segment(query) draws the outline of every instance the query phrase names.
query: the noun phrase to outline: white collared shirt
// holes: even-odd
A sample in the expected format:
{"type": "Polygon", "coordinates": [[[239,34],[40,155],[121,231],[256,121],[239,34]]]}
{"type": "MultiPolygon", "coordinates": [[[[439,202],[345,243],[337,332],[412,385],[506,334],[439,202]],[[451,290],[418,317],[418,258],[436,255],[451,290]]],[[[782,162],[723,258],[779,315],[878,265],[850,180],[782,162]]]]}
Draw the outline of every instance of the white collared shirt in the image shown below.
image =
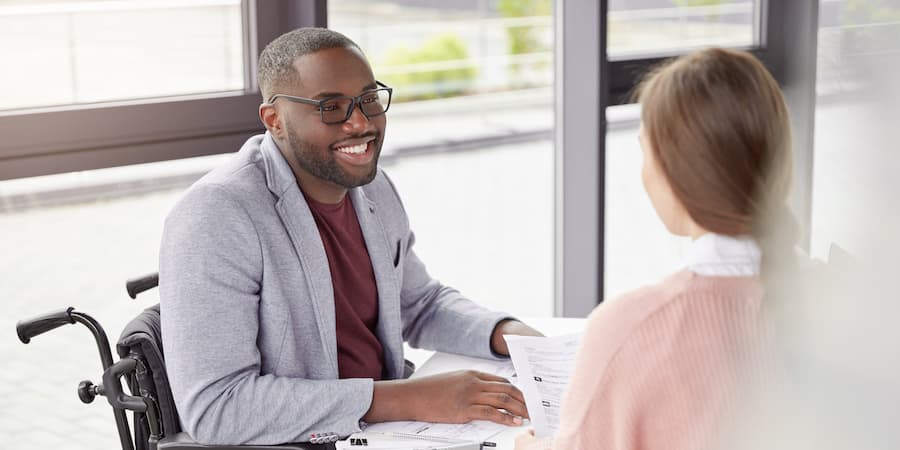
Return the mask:
{"type": "Polygon", "coordinates": [[[685,265],[687,269],[699,275],[710,276],[758,276],[760,272],[761,249],[752,237],[746,236],[730,236],[712,233],[707,233],[692,241],[687,250],[685,258],[685,265]]]}

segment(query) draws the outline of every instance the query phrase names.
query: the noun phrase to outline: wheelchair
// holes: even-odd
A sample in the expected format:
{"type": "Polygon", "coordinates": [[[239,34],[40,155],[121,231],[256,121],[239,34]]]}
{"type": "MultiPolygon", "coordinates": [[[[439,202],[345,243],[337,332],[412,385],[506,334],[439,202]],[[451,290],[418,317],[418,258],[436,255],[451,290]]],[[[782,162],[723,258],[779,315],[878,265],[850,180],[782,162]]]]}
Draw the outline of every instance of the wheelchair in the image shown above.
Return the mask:
{"type": "MultiPolygon", "coordinates": [[[[106,332],[95,319],[70,307],[17,322],[16,330],[19,338],[25,345],[34,337],[64,325],[79,323],[88,328],[94,336],[100,355],[103,368],[102,383],[97,385],[87,380],[79,382],[77,393],[83,403],[90,403],[98,396],[104,396],[112,407],[122,450],[269,450],[330,450],[335,448],[334,443],[302,443],[278,445],[207,445],[194,442],[188,434],[182,431],[166,373],[160,328],[160,308],[157,304],[144,310],[127,324],[115,347],[120,360],[114,363],[106,332]],[[126,412],[132,412],[134,434],[130,431],[126,412]],[[121,381],[124,377],[130,394],[125,392],[121,381]]],[[[125,282],[128,295],[134,300],[139,293],[158,286],[158,272],[125,282]]]]}

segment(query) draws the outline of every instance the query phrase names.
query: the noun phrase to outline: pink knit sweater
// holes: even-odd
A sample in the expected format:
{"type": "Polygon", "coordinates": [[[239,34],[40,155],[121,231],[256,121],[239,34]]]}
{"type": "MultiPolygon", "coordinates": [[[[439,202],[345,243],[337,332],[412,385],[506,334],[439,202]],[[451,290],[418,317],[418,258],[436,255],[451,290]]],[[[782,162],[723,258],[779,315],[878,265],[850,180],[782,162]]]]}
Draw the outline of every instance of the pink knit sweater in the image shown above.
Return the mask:
{"type": "Polygon", "coordinates": [[[728,429],[728,419],[744,405],[747,385],[758,382],[768,364],[762,359],[770,342],[771,328],[764,317],[761,286],[758,277],[709,277],[682,270],[654,286],[643,288],[596,308],[589,317],[570,386],[562,406],[561,428],[552,445],[559,450],[592,449],[616,450],[659,449],[672,450],[714,447],[728,429]]]}

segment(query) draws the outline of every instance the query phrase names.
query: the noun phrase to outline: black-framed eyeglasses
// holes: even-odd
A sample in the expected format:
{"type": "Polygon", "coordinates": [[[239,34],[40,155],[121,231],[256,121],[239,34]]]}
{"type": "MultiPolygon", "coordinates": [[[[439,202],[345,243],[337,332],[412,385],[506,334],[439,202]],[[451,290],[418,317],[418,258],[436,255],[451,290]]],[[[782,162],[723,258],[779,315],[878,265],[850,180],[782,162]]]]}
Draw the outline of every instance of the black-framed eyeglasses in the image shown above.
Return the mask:
{"type": "Polygon", "coordinates": [[[275,94],[270,97],[267,103],[271,104],[280,97],[290,101],[317,106],[320,112],[322,121],[327,124],[333,124],[342,123],[349,119],[355,107],[359,107],[360,111],[369,119],[384,114],[389,108],[392,95],[392,88],[376,80],[377,89],[366,91],[358,96],[341,96],[318,100],[282,94],[275,94]]]}

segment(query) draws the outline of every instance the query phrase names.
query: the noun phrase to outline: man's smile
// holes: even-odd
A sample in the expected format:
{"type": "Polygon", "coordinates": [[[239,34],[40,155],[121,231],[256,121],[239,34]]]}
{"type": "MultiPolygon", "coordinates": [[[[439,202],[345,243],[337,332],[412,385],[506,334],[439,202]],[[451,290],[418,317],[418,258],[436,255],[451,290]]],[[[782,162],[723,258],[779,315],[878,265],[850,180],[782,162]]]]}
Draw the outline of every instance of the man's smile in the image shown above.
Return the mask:
{"type": "Polygon", "coordinates": [[[332,146],[337,155],[337,159],[341,160],[351,165],[367,165],[374,159],[376,140],[376,135],[370,135],[360,138],[342,141],[332,146]]]}

